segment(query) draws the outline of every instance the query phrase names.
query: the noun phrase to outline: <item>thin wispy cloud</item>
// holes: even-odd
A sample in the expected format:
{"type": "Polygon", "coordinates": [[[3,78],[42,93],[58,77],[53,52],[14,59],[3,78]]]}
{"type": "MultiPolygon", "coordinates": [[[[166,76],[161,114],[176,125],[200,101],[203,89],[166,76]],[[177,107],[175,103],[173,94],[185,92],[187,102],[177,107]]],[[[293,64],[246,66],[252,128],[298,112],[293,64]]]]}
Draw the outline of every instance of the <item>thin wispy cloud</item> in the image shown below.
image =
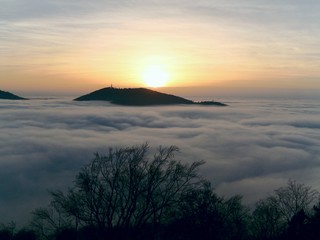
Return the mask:
{"type": "Polygon", "coordinates": [[[307,88],[319,87],[319,83],[314,83],[320,74],[319,69],[319,16],[320,4],[316,1],[232,1],[211,1],[207,0],[195,1],[184,0],[180,1],[106,1],[94,0],[89,2],[84,0],[78,1],[1,0],[0,19],[0,69],[3,74],[0,83],[13,91],[16,86],[20,88],[41,83],[42,89],[49,88],[42,79],[53,75],[56,82],[55,88],[60,89],[63,82],[81,78],[83,82],[78,82],[76,89],[82,88],[94,78],[96,87],[102,86],[105,79],[113,79],[122,86],[133,85],[133,74],[129,68],[137,69],[135,65],[142,58],[152,54],[165,56],[175,59],[176,66],[172,66],[176,72],[186,72],[182,79],[174,79],[179,82],[195,81],[202,86],[212,86],[218,81],[228,80],[238,87],[244,83],[237,80],[251,81],[249,85],[256,87],[268,86],[268,81],[273,80],[272,85],[284,87],[307,88]],[[192,69],[191,73],[185,69],[192,69]]]}

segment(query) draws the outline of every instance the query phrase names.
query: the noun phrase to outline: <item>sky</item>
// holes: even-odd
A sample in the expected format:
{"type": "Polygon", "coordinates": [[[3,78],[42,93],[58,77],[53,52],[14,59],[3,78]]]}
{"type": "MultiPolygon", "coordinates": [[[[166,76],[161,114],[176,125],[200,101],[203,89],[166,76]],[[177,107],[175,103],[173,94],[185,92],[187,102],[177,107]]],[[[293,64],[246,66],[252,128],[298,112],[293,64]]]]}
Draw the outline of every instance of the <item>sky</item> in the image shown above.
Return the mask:
{"type": "Polygon", "coordinates": [[[94,157],[94,153],[106,154],[109,147],[127,147],[140,145],[148,142],[150,146],[150,156],[160,145],[164,146],[177,145],[181,152],[175,155],[175,159],[187,163],[203,160],[207,162],[199,170],[200,175],[211,181],[216,192],[221,196],[229,197],[238,194],[243,195],[243,203],[252,207],[255,202],[273,193],[275,189],[286,185],[288,178],[320,190],[319,176],[320,166],[320,114],[319,101],[307,100],[298,100],[278,101],[262,99],[236,101],[228,102],[229,107],[186,106],[140,107],[124,107],[112,105],[106,102],[76,102],[65,99],[34,100],[25,101],[0,101],[0,122],[1,126],[0,143],[0,223],[16,222],[21,226],[30,220],[32,211],[39,207],[46,207],[50,200],[49,190],[64,190],[73,186],[76,174],[94,157]]]}
{"type": "Polygon", "coordinates": [[[118,87],[146,87],[143,76],[150,67],[159,67],[168,77],[166,87],[179,88],[228,89],[260,91],[285,89],[320,90],[320,2],[316,0],[253,0],[129,0],[67,0],[0,0],[0,89],[29,95],[36,94],[65,94],[70,93],[75,95],[111,85],[118,87]]]}

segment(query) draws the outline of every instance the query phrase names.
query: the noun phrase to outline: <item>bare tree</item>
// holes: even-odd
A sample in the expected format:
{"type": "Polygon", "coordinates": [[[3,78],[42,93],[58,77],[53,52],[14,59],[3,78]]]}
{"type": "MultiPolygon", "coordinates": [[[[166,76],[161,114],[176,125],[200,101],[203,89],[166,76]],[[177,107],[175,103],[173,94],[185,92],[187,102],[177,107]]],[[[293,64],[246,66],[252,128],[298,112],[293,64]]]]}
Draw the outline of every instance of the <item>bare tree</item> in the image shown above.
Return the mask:
{"type": "Polygon", "coordinates": [[[178,202],[180,195],[201,183],[197,173],[198,167],[204,163],[203,161],[193,162],[191,165],[174,160],[174,155],[179,150],[176,146],[164,147],[160,147],[156,153],[151,157],[147,154],[149,149],[148,144],[135,147],[113,149],[111,148],[106,156],[96,154],[94,159],[80,171],[76,178],[75,186],[69,190],[67,194],[60,192],[52,192],[53,202],[64,215],[71,219],[75,227],[82,226],[95,226],[101,234],[120,234],[124,238],[127,233],[134,234],[147,225],[156,228],[165,218],[167,210],[174,207],[178,202]]]}
{"type": "Polygon", "coordinates": [[[258,201],[252,214],[252,233],[255,239],[268,240],[276,239],[284,230],[287,223],[283,219],[282,215],[270,200],[270,198],[258,201]]]}
{"type": "Polygon", "coordinates": [[[292,180],[288,180],[287,186],[276,189],[273,194],[265,199],[258,202],[252,215],[253,219],[252,224],[253,235],[258,239],[276,239],[287,230],[291,222],[292,218],[303,212],[309,213],[319,196],[318,192],[314,190],[310,187],[292,180]]]}
{"type": "MultiPolygon", "coordinates": [[[[33,219],[31,223],[31,226],[35,231],[40,238],[41,239],[47,239],[47,240],[51,239],[55,234],[63,229],[71,228],[75,228],[74,220],[66,214],[62,208],[60,203],[54,200],[53,200],[47,208],[39,208],[33,211],[33,219]]],[[[54,195],[55,197],[56,193],[52,193],[54,195]]]]}
{"type": "Polygon", "coordinates": [[[12,239],[12,238],[14,234],[15,228],[16,230],[16,226],[15,222],[11,222],[7,224],[4,224],[0,223],[0,239],[6,240],[7,238],[8,240],[12,239]]]}
{"type": "Polygon", "coordinates": [[[241,203],[242,199],[241,197],[237,195],[229,198],[219,197],[214,191],[209,182],[204,182],[202,186],[191,190],[182,195],[178,207],[174,209],[172,220],[167,226],[168,230],[164,233],[166,234],[162,239],[184,239],[188,240],[199,239],[208,240],[214,239],[218,240],[237,239],[247,239],[247,223],[249,219],[249,209],[241,203]]]}
{"type": "Polygon", "coordinates": [[[226,226],[229,230],[228,237],[224,239],[236,239],[238,240],[243,239],[247,239],[247,234],[248,230],[247,228],[249,220],[249,208],[243,205],[242,202],[242,196],[238,195],[234,196],[224,200],[221,204],[221,206],[219,207],[225,222],[226,226]]]}
{"type": "Polygon", "coordinates": [[[285,219],[288,223],[292,217],[302,210],[309,212],[314,204],[319,197],[319,193],[315,190],[310,187],[292,180],[289,180],[286,187],[281,187],[275,190],[274,195],[270,197],[270,201],[273,206],[277,208],[279,212],[285,219]]]}

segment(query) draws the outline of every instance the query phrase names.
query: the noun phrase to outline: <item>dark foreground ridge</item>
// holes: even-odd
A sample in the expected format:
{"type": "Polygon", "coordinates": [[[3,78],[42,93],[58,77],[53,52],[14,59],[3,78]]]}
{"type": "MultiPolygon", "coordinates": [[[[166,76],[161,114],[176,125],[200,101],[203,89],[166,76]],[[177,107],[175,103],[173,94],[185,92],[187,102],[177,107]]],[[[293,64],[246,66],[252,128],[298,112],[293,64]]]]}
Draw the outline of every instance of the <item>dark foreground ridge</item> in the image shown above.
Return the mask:
{"type": "Polygon", "coordinates": [[[28,100],[25,98],[23,98],[9,92],[3,91],[0,90],[0,99],[15,100],[28,100]]]}
{"type": "Polygon", "coordinates": [[[168,94],[162,93],[148,89],[144,88],[119,88],[107,87],[82,96],[73,100],[78,101],[109,101],[113,104],[123,105],[130,106],[139,106],[162,105],[167,105],[188,104],[188,105],[192,104],[205,105],[226,106],[226,104],[220,102],[210,101],[200,102],[196,102],[180,97],[168,94]]]}

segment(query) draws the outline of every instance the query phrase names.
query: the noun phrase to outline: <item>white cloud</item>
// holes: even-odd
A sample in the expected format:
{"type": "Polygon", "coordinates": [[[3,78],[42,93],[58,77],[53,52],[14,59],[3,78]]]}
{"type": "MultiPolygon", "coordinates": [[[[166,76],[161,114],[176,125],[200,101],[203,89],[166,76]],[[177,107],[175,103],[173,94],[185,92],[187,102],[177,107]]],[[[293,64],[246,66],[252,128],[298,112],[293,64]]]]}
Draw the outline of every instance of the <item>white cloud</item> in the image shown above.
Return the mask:
{"type": "MultiPolygon", "coordinates": [[[[304,106],[302,100],[293,103],[267,102],[254,103],[250,102],[234,102],[231,106],[224,108],[192,106],[152,107],[119,107],[100,102],[73,102],[54,100],[33,100],[22,102],[14,102],[4,101],[0,102],[1,146],[0,203],[1,221],[18,220],[23,221],[29,217],[29,212],[41,204],[43,206],[49,199],[47,189],[65,189],[72,184],[74,177],[81,167],[92,158],[95,152],[105,152],[108,147],[137,145],[148,141],[153,148],[162,145],[178,145],[182,151],[176,158],[186,161],[205,160],[207,164],[201,169],[201,173],[212,181],[218,192],[225,195],[244,194],[246,203],[252,203],[291,178],[314,184],[316,172],[320,167],[319,130],[319,108],[312,102],[304,106]]],[[[317,183],[316,188],[320,187],[317,183]]]]}

